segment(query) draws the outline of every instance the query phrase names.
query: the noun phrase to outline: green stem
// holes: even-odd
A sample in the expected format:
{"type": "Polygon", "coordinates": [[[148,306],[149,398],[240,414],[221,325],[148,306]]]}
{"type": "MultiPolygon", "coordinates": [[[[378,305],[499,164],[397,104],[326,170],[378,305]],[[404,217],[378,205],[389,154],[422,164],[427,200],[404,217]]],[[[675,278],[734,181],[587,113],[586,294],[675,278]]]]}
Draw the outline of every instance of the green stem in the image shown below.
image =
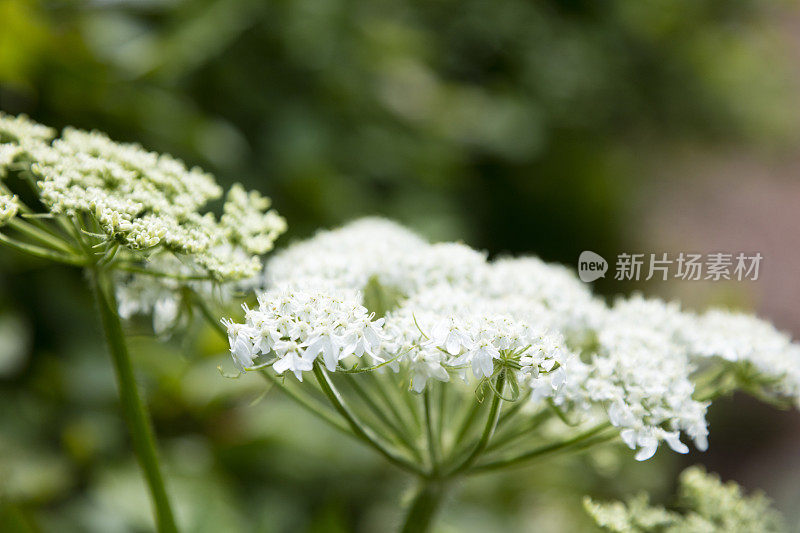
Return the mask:
{"type": "Polygon", "coordinates": [[[474,473],[495,470],[569,450],[578,450],[587,448],[614,439],[619,435],[615,432],[602,436],[597,436],[604,430],[611,427],[610,423],[604,422],[570,439],[537,448],[528,452],[512,457],[498,460],[478,465],[469,472],[474,473]]]}
{"type": "Polygon", "coordinates": [[[707,401],[712,400],[729,392],[724,387],[720,387],[720,381],[729,373],[729,368],[724,365],[713,365],[691,377],[695,387],[693,398],[697,401],[707,401]]]}
{"type": "Polygon", "coordinates": [[[473,422],[477,419],[482,407],[486,404],[476,401],[468,402],[469,406],[467,412],[464,416],[457,432],[454,441],[455,445],[464,441],[465,437],[470,433],[473,428],[473,422]]]}
{"type": "Polygon", "coordinates": [[[487,452],[496,450],[509,443],[531,432],[537,428],[543,423],[550,419],[552,415],[552,411],[548,410],[543,410],[530,417],[527,421],[522,421],[512,429],[506,428],[506,431],[500,430],[487,448],[487,452]]]}
{"type": "Polygon", "coordinates": [[[180,281],[209,281],[214,279],[209,275],[186,275],[163,272],[145,268],[137,265],[125,262],[118,262],[115,266],[115,268],[131,273],[144,275],[161,278],[168,278],[180,281]]]}
{"type": "Polygon", "coordinates": [[[387,376],[387,374],[382,375],[375,372],[368,372],[365,375],[372,385],[372,390],[378,394],[386,407],[392,414],[397,424],[405,435],[409,436],[413,440],[416,434],[414,429],[412,429],[406,419],[401,413],[398,407],[400,403],[399,399],[396,394],[398,387],[396,383],[393,379],[393,374],[387,376]]]}
{"type": "Polygon", "coordinates": [[[478,442],[467,457],[448,474],[453,476],[460,474],[469,468],[486,448],[496,428],[500,415],[501,406],[502,400],[501,396],[505,385],[505,371],[502,371],[497,378],[494,389],[492,402],[484,429],[478,442]]]}
{"type": "Polygon", "coordinates": [[[297,392],[285,384],[281,378],[273,375],[269,372],[262,369],[259,373],[267,380],[279,388],[288,396],[309,412],[323,420],[338,430],[348,435],[352,435],[348,427],[335,417],[335,413],[328,413],[329,409],[324,409],[324,404],[320,404],[315,400],[297,392]]]}
{"type": "Polygon", "coordinates": [[[510,408],[507,409],[502,413],[498,422],[498,428],[502,427],[505,423],[511,420],[526,405],[531,395],[530,389],[526,394],[517,399],[510,408]]]}
{"type": "Polygon", "coordinates": [[[177,531],[160,468],[156,446],[148,414],[138,392],[133,369],[125,342],[113,291],[105,275],[97,269],[92,269],[90,273],[92,286],[100,313],[102,324],[115,372],[122,409],[130,434],[134,450],[145,477],[155,511],[157,530],[162,533],[173,533],[177,531]]]}
{"type": "Polygon", "coordinates": [[[215,315],[211,310],[203,298],[199,297],[194,291],[189,290],[186,294],[193,304],[200,312],[203,317],[212,328],[227,345],[228,341],[228,334],[227,330],[220,320],[219,315],[215,315]]]}
{"type": "Polygon", "coordinates": [[[421,432],[421,427],[422,425],[420,411],[418,407],[418,394],[410,394],[406,390],[401,396],[411,414],[412,422],[417,429],[415,434],[419,435],[421,432]]]}
{"type": "Polygon", "coordinates": [[[0,233],[0,243],[26,254],[45,259],[76,266],[81,266],[85,264],[85,259],[75,256],[68,256],[54,251],[18,241],[0,233]]]}
{"type": "Polygon", "coordinates": [[[76,251],[61,239],[35,226],[24,221],[20,217],[16,217],[9,221],[9,227],[10,227],[51,248],[57,251],[70,255],[75,255],[76,251]]]}
{"type": "Polygon", "coordinates": [[[402,533],[425,533],[429,531],[446,494],[447,487],[441,480],[431,479],[424,479],[411,503],[401,530],[402,533]]]}
{"type": "Polygon", "coordinates": [[[383,445],[373,433],[371,429],[363,425],[356,417],[347,405],[320,363],[315,362],[313,372],[323,392],[337,411],[345,418],[354,434],[377,451],[393,464],[404,469],[424,476],[424,471],[414,464],[383,445]]]}
{"type": "Polygon", "coordinates": [[[357,378],[353,375],[348,375],[346,381],[373,415],[378,424],[385,426],[391,433],[391,438],[385,434],[381,435],[385,440],[393,440],[404,448],[413,455],[416,460],[421,461],[422,457],[406,431],[392,421],[381,408],[373,399],[371,395],[358,383],[357,378]]]}
{"type": "Polygon", "coordinates": [[[445,426],[448,419],[448,411],[449,407],[448,400],[448,393],[449,387],[443,384],[439,384],[439,406],[438,413],[437,438],[439,449],[444,456],[446,446],[445,439],[447,436],[445,432],[445,426]]]}
{"type": "Polygon", "coordinates": [[[430,389],[433,383],[430,382],[424,392],[424,407],[426,430],[426,434],[429,453],[429,457],[431,468],[431,474],[435,476],[438,472],[439,466],[439,445],[436,436],[436,432],[433,419],[433,409],[430,389]]]}

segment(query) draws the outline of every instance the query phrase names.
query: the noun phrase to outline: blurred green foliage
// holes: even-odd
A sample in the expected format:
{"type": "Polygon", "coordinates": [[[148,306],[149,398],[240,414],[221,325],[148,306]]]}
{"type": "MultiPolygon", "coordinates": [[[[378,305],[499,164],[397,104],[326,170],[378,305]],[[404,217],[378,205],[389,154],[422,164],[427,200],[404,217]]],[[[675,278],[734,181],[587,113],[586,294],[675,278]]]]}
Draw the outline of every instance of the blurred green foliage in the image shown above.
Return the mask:
{"type": "Polygon", "coordinates": [[[766,0],[617,0],[602,2],[571,0],[487,2],[483,0],[419,2],[408,0],[104,0],[88,1],[1,0],[0,5],[0,98],[6,111],[27,112],[44,123],[102,129],[114,137],[172,153],[217,172],[223,180],[241,180],[274,196],[296,235],[364,214],[386,214],[441,238],[461,238],[493,252],[535,251],[546,258],[571,262],[585,244],[602,253],[616,246],[645,155],[669,142],[740,140],[774,142],[791,137],[798,118],[785,37],[775,23],[793,4],[766,0]]]}
{"type": "MultiPolygon", "coordinates": [[[[295,237],[365,214],[389,215],[434,238],[461,239],[494,253],[529,252],[571,264],[581,249],[614,254],[620,249],[649,155],[686,143],[744,143],[779,146],[796,138],[797,110],[786,40],[777,22],[794,8],[792,2],[775,0],[566,0],[489,2],[485,0],[0,0],[0,108],[52,125],[104,130],[114,138],[174,154],[215,172],[222,182],[241,181],[272,196],[295,237]]],[[[400,519],[396,503],[409,484],[367,451],[330,432],[274,392],[260,400],[265,385],[254,376],[227,381],[216,370],[225,348],[200,330],[194,342],[148,340],[146,322],[133,326],[133,351],[162,442],[181,523],[191,531],[382,531],[400,519]]],[[[1,251],[0,264],[0,531],[148,531],[149,510],[117,409],[112,374],[80,274],[1,251]]],[[[585,491],[614,497],[641,488],[669,494],[673,458],[665,454],[629,472],[613,450],[572,462],[561,462],[465,485],[457,508],[447,509],[443,531],[478,531],[581,530],[587,525],[576,512],[585,491]]]]}

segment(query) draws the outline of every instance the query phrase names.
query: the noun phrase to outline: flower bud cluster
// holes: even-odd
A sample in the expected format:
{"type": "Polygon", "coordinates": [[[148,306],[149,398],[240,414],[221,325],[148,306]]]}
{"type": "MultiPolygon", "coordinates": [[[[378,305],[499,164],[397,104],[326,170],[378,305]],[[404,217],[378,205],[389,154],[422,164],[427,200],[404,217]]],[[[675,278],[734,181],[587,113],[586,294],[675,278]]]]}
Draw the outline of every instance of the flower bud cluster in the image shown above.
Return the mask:
{"type": "Polygon", "coordinates": [[[109,243],[116,243],[142,258],[156,250],[164,250],[184,257],[202,272],[219,281],[248,278],[260,272],[262,264],[258,256],[271,250],[274,240],[287,229],[284,219],[269,208],[270,200],[256,193],[248,193],[239,185],[232,188],[223,207],[224,216],[219,220],[205,210],[208,203],[221,197],[222,191],[211,175],[197,168],[187,168],[184,163],[168,155],[147,151],[137,144],[116,143],[102,133],[66,128],[59,139],[48,142],[53,136],[52,130],[21,117],[2,115],[0,119],[0,167],[5,168],[23,152],[30,161],[30,170],[37,180],[41,202],[54,214],[85,217],[94,222],[109,243]]]}
{"type": "Polygon", "coordinates": [[[0,227],[4,226],[15,217],[18,211],[18,203],[15,196],[7,194],[0,194],[0,227]]]}
{"type": "Polygon", "coordinates": [[[240,184],[235,184],[228,192],[222,216],[220,222],[227,234],[227,241],[238,245],[249,254],[262,255],[272,250],[274,242],[287,228],[285,220],[274,211],[269,209],[272,201],[267,197],[262,196],[258,191],[246,191],[240,184]]]}
{"type": "Polygon", "coordinates": [[[8,168],[17,161],[23,158],[28,152],[44,145],[55,136],[55,130],[38,124],[32,121],[25,115],[15,116],[8,115],[0,111],[0,179],[4,178],[8,172],[8,168]]]}
{"type": "Polygon", "coordinates": [[[14,116],[6,114],[0,111],[0,142],[0,146],[7,145],[20,146],[25,149],[38,143],[46,143],[55,137],[56,131],[49,127],[37,123],[31,120],[25,115],[14,116]]]}
{"type": "Polygon", "coordinates": [[[682,512],[651,504],[645,492],[621,502],[598,503],[586,496],[583,507],[599,527],[606,531],[616,533],[647,532],[689,533],[712,532],[750,532],[775,533],[788,531],[782,516],[771,506],[771,502],[761,493],[745,495],[740,487],[732,482],[722,483],[717,475],[706,473],[702,467],[690,467],[681,474],[677,506],[682,512]]]}

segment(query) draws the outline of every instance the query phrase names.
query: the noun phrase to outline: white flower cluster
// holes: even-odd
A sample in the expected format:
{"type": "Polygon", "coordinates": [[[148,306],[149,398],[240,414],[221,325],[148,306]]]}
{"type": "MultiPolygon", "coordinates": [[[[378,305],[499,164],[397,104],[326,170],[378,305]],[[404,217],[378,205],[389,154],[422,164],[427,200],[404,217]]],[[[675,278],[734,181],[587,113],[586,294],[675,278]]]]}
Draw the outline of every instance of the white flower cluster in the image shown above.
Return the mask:
{"type": "Polygon", "coordinates": [[[236,184],[228,191],[223,215],[220,222],[227,233],[228,241],[239,245],[249,253],[262,255],[272,250],[274,242],[287,228],[285,220],[274,211],[269,209],[272,201],[267,197],[262,196],[258,191],[246,191],[240,184],[236,184]]]}
{"type": "Polygon", "coordinates": [[[602,320],[605,310],[605,304],[593,296],[588,285],[578,280],[570,269],[564,266],[546,263],[535,257],[500,258],[489,264],[489,272],[480,290],[495,301],[500,301],[505,310],[525,317],[531,322],[551,330],[560,331],[571,341],[579,344],[587,331],[596,329],[602,320]]]}
{"type": "Polygon", "coordinates": [[[45,145],[55,136],[56,132],[51,128],[33,122],[26,115],[12,116],[0,111],[0,179],[6,175],[8,167],[23,156],[45,145]]]}
{"type": "Polygon", "coordinates": [[[225,320],[234,361],[240,370],[251,370],[258,367],[257,360],[265,356],[278,375],[290,370],[302,382],[302,372],[313,370],[314,361],[319,358],[329,371],[335,371],[340,362],[351,357],[360,358],[367,355],[372,361],[382,361],[378,354],[384,339],[382,329],[384,319],[374,319],[360,303],[358,295],[351,291],[284,288],[267,291],[259,297],[258,309],[246,309],[245,324],[239,324],[225,320]]]}
{"type": "Polygon", "coordinates": [[[681,430],[693,439],[697,448],[704,451],[707,447],[707,426],[705,415],[708,403],[693,400],[694,386],[689,376],[694,369],[687,353],[672,337],[685,321],[677,308],[656,300],[645,300],[635,297],[629,300],[619,300],[615,306],[606,310],[601,321],[590,334],[595,337],[589,364],[577,363],[570,365],[566,379],[568,384],[557,399],[558,403],[572,408],[579,413],[590,414],[600,405],[604,408],[611,423],[621,429],[622,440],[632,449],[638,449],[636,460],[646,460],[655,453],[660,442],[665,441],[674,451],[687,454],[688,449],[680,440],[681,430]],[[656,316],[660,316],[661,322],[649,323],[656,316]]]}
{"type": "Polygon", "coordinates": [[[558,333],[535,328],[523,320],[504,312],[497,302],[447,284],[439,284],[414,294],[386,316],[387,324],[385,328],[396,354],[402,354],[401,362],[406,362],[410,368],[412,389],[420,393],[431,378],[447,382],[452,372],[466,380],[471,376],[478,379],[491,377],[495,371],[495,363],[509,357],[516,364],[512,367],[518,380],[539,389],[543,396],[551,396],[563,382],[564,367],[574,356],[566,347],[564,340],[558,333]]]}
{"type": "Polygon", "coordinates": [[[217,307],[225,307],[263,286],[263,280],[260,274],[246,279],[222,282],[208,279],[196,279],[197,270],[195,265],[173,254],[161,251],[150,255],[147,259],[148,274],[119,271],[115,273],[116,296],[119,316],[127,321],[136,315],[151,315],[154,332],[160,336],[168,336],[175,330],[188,324],[185,311],[194,304],[186,298],[200,298],[207,304],[215,303],[217,307]],[[191,289],[191,294],[187,293],[186,289],[191,289]]]}
{"type": "Polygon", "coordinates": [[[644,299],[638,295],[626,300],[618,301],[606,322],[627,321],[646,334],[663,339],[662,345],[669,345],[669,349],[678,351],[689,359],[695,366],[706,366],[716,357],[731,363],[752,365],[757,372],[763,392],[778,397],[793,399],[800,408],[800,344],[792,342],[791,336],[777,330],[772,324],[751,315],[719,309],[711,309],[703,313],[695,313],[682,310],[675,302],[668,304],[656,299],[644,299]]]}
{"type": "Polygon", "coordinates": [[[7,172],[6,168],[13,163],[19,155],[25,152],[20,146],[10,143],[0,143],[0,178],[3,178],[7,172]]]}
{"type": "Polygon", "coordinates": [[[734,363],[747,363],[752,365],[760,374],[771,382],[766,388],[767,393],[780,397],[793,399],[800,409],[800,345],[793,343],[789,335],[779,331],[771,324],[750,315],[715,309],[707,312],[694,321],[694,327],[687,327],[683,335],[690,353],[696,358],[711,357],[719,357],[734,363]]]}
{"type": "Polygon", "coordinates": [[[693,439],[697,448],[704,451],[707,447],[707,426],[705,415],[708,403],[693,400],[694,384],[688,379],[692,369],[686,355],[662,337],[647,331],[636,330],[635,323],[620,321],[602,328],[599,339],[600,347],[582,389],[590,400],[606,406],[609,419],[613,425],[620,428],[623,441],[632,449],[638,449],[636,460],[645,460],[653,456],[660,442],[664,441],[676,452],[687,453],[688,449],[680,440],[680,430],[693,439]]]}
{"type": "Polygon", "coordinates": [[[266,269],[268,285],[323,282],[344,288],[362,290],[370,278],[375,277],[381,284],[408,296],[433,288],[443,286],[457,289],[495,304],[505,314],[510,314],[549,329],[580,330],[597,323],[603,309],[603,303],[593,298],[588,288],[563,266],[547,264],[534,257],[487,261],[486,254],[459,243],[429,243],[400,225],[384,219],[366,217],[338,229],[322,231],[310,239],[293,245],[273,255],[266,269]]]}
{"type": "MultiPolygon", "coordinates": [[[[520,382],[542,384],[543,395],[552,395],[563,382],[564,364],[573,357],[560,334],[533,327],[522,317],[509,314],[498,295],[492,295],[486,288],[491,270],[485,254],[458,243],[431,244],[398,225],[382,219],[363,219],[337,230],[320,232],[312,239],[294,245],[272,257],[266,269],[269,284],[290,292],[290,287],[330,287],[355,293],[364,289],[371,280],[377,280],[381,287],[401,296],[396,307],[388,310],[381,331],[384,340],[373,354],[375,361],[387,361],[392,369],[409,368],[412,389],[421,393],[430,378],[448,382],[453,374],[480,379],[492,377],[500,364],[512,363],[510,370],[520,382]]],[[[232,343],[233,358],[240,363],[250,359],[249,345],[232,343]]],[[[228,322],[230,332],[241,326],[228,322]]]]}
{"type": "Polygon", "coordinates": [[[18,203],[15,196],[7,194],[0,194],[0,227],[5,225],[15,217],[18,211],[18,203]]]}
{"type": "MultiPolygon", "coordinates": [[[[487,260],[485,254],[458,243],[430,244],[394,223],[378,219],[364,219],[334,231],[324,231],[275,255],[266,266],[268,285],[280,286],[291,293],[291,287],[334,287],[358,292],[373,280],[399,297],[385,315],[381,343],[374,359],[388,361],[391,368],[408,368],[413,390],[422,391],[430,379],[449,381],[452,375],[485,379],[502,367],[512,372],[519,384],[530,387],[533,403],[546,398],[580,420],[606,415],[641,461],[653,455],[662,440],[679,453],[689,451],[679,436],[683,432],[700,449],[706,449],[708,432],[705,414],[709,403],[695,399],[694,373],[718,357],[735,362],[749,362],[769,379],[772,394],[800,398],[800,347],[768,324],[749,316],[714,310],[701,315],[684,312],[676,305],[634,296],[609,307],[564,267],[547,264],[533,257],[487,260]]],[[[233,342],[234,358],[247,360],[249,351],[239,352],[233,342]]],[[[232,331],[241,326],[229,323],[232,331]]]]}
{"type": "Polygon", "coordinates": [[[56,134],[56,130],[32,121],[25,115],[14,116],[6,114],[0,111],[0,143],[7,145],[21,146],[26,149],[30,144],[45,143],[54,138],[56,134]]]}
{"type": "Polygon", "coordinates": [[[623,502],[597,503],[587,496],[584,500],[584,508],[598,526],[612,533],[742,533],[756,532],[765,533],[776,533],[788,531],[781,515],[771,506],[771,502],[761,493],[746,496],[738,485],[732,482],[722,483],[717,475],[707,473],[700,467],[690,467],[681,474],[677,506],[680,512],[651,504],[647,493],[642,493],[623,502]]]}
{"type": "Polygon", "coordinates": [[[108,240],[122,245],[131,251],[153,251],[161,249],[189,257],[198,268],[218,280],[247,278],[260,272],[262,264],[258,256],[271,249],[273,241],[286,229],[286,222],[269,207],[269,200],[256,193],[248,193],[236,185],[228,195],[222,219],[218,221],[212,213],[203,212],[208,202],[220,198],[222,191],[212,176],[196,168],[189,169],[180,161],[168,155],[149,152],[138,145],[112,142],[105,134],[66,128],[61,137],[49,144],[53,131],[23,118],[2,115],[0,119],[0,139],[3,143],[3,161],[17,157],[14,147],[25,151],[32,161],[30,169],[37,178],[41,200],[55,214],[86,215],[95,221],[108,240]]]}
{"type": "Polygon", "coordinates": [[[294,244],[288,248],[275,253],[271,258],[266,273],[268,284],[274,286],[287,283],[309,283],[322,282],[339,287],[359,290],[363,288],[371,277],[377,276],[383,285],[393,285],[398,278],[399,266],[396,259],[408,256],[426,245],[425,241],[399,225],[387,220],[376,218],[366,218],[354,222],[340,229],[329,231],[320,231],[311,239],[294,244]]]}

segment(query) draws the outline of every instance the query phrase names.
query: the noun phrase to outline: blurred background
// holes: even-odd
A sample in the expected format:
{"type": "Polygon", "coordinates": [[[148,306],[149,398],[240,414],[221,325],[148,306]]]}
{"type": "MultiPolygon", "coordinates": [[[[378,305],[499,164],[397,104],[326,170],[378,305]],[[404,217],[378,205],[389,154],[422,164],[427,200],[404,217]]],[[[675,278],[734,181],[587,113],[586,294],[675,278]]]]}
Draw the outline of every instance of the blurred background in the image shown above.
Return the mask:
{"type": "MultiPolygon", "coordinates": [[[[619,252],[760,252],[764,257],[758,282],[596,282],[596,290],[609,296],[634,291],[680,299],[697,310],[717,303],[755,311],[800,337],[800,180],[800,10],[790,0],[545,0],[433,0],[0,0],[0,109],[51,125],[103,130],[115,138],[173,154],[215,173],[223,184],[239,181],[270,195],[290,226],[282,244],[365,214],[393,217],[433,239],[461,240],[490,254],[529,253],[574,266],[581,250],[591,249],[612,261],[619,252]]],[[[146,322],[131,327],[131,343],[161,441],[181,522],[188,531],[384,531],[400,519],[398,504],[410,483],[364,448],[328,431],[253,376],[229,381],[218,374],[226,348],[201,327],[187,341],[153,342],[146,322]]],[[[147,531],[152,527],[149,507],[118,413],[113,378],[81,274],[1,251],[0,256],[0,531],[147,531]]],[[[584,531],[588,527],[578,508],[581,494],[614,497],[643,489],[667,499],[679,469],[697,461],[750,489],[765,489],[792,524],[800,523],[799,415],[738,396],[717,402],[710,411],[711,450],[682,457],[663,451],[645,464],[610,449],[580,458],[467,481],[442,517],[442,531],[584,531]]]]}

